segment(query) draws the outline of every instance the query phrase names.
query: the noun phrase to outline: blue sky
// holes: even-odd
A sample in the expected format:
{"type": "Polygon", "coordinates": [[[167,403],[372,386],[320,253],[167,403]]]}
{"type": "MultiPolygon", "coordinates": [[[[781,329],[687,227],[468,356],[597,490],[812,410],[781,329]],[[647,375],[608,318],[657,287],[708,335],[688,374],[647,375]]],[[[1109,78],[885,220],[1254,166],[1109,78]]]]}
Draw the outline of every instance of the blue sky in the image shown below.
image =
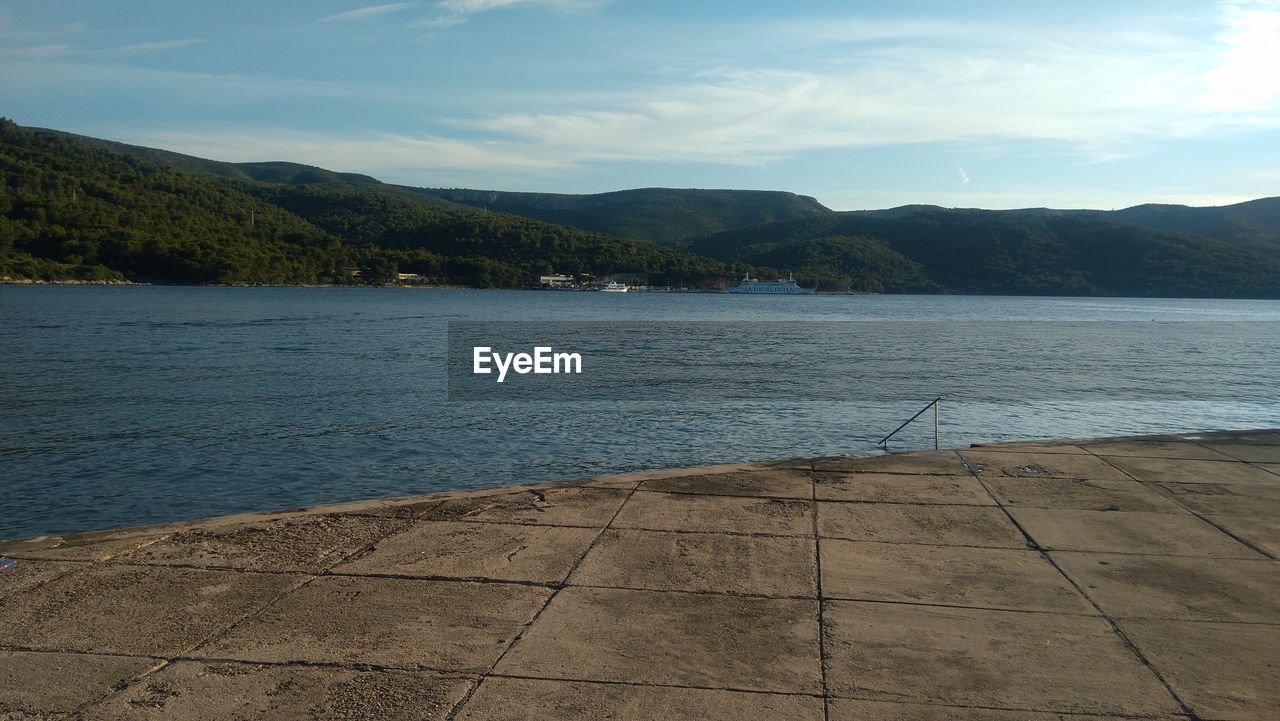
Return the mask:
{"type": "Polygon", "coordinates": [[[225,160],[292,160],[413,185],[582,193],[651,186],[781,189],[814,196],[835,209],[876,208],[917,202],[962,207],[1122,207],[1148,201],[1211,205],[1280,194],[1280,0],[1032,3],[996,1],[798,2],[627,0],[445,0],[418,2],[227,0],[215,3],[147,0],[5,0],[0,3],[0,113],[17,121],[225,160]]]}

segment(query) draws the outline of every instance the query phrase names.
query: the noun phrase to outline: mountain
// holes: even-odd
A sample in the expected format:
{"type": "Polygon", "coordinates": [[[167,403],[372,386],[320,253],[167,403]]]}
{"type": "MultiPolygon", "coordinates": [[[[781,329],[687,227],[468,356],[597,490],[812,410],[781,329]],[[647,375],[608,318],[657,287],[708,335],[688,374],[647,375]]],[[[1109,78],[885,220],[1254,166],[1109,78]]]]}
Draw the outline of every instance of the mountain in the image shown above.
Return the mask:
{"type": "Polygon", "coordinates": [[[1213,207],[1191,207],[1180,205],[1141,205],[1108,213],[1110,217],[1154,229],[1199,235],[1229,241],[1241,246],[1263,251],[1280,252],[1280,197],[1270,197],[1232,205],[1213,207]]]}
{"type": "Polygon", "coordinates": [[[0,277],[63,279],[121,279],[190,283],[386,283],[401,273],[416,273],[428,282],[483,287],[530,287],[541,273],[634,274],[654,284],[716,285],[747,273],[768,277],[793,271],[800,284],[833,291],[1231,297],[1280,298],[1280,197],[1216,208],[1146,205],[1118,211],[1031,209],[995,212],[916,205],[880,210],[836,213],[805,197],[782,192],[648,189],[585,196],[422,189],[383,183],[371,177],[286,162],[227,163],[49,130],[25,128],[0,118],[0,277]]]}
{"type": "Polygon", "coordinates": [[[337,172],[313,166],[284,161],[251,162],[237,163],[211,160],[160,149],[139,146],[49,129],[32,128],[37,132],[68,140],[76,144],[130,157],[183,172],[243,183],[266,183],[300,185],[334,185],[415,199],[424,205],[452,208],[459,210],[474,210],[469,206],[452,203],[420,192],[416,189],[384,183],[370,176],[353,173],[337,172]]]}
{"type": "Polygon", "coordinates": [[[415,196],[446,207],[462,207],[522,216],[555,224],[590,230],[627,239],[669,244],[682,238],[771,221],[833,214],[813,198],[780,191],[720,190],[651,188],[587,195],[507,192],[484,190],[416,188],[383,183],[369,176],[334,171],[284,161],[241,163],[214,161],[173,152],[50,130],[45,130],[85,144],[181,170],[234,180],[292,184],[339,184],[415,196]]]}
{"type": "Polygon", "coordinates": [[[457,203],[591,230],[634,240],[642,240],[669,245],[681,239],[749,225],[802,218],[830,216],[834,213],[811,197],[777,191],[646,188],[588,195],[507,192],[459,189],[418,189],[422,193],[457,203]]]}
{"type": "Polygon", "coordinates": [[[1280,253],[1258,242],[1163,231],[1119,219],[1113,214],[1093,212],[951,210],[922,206],[899,212],[848,212],[831,217],[770,223],[711,234],[681,243],[680,248],[728,262],[781,266],[794,269],[799,277],[837,288],[845,277],[853,289],[892,291],[944,291],[964,293],[1224,297],[1280,297],[1280,253]]]}
{"type": "Polygon", "coordinates": [[[923,212],[933,212],[947,210],[943,207],[934,205],[914,204],[899,206],[887,209],[883,209],[852,211],[844,211],[848,214],[866,215],[871,217],[890,218],[900,218],[923,212]]]}
{"type": "Polygon", "coordinates": [[[525,218],[460,206],[369,178],[287,163],[224,164],[197,158],[24,127],[0,119],[0,172],[6,192],[0,196],[0,277],[59,279],[123,279],[188,283],[383,283],[399,272],[418,273],[431,282],[488,287],[526,287],[537,284],[537,275],[554,271],[579,274],[638,273],[653,282],[699,282],[734,274],[740,269],[675,250],[525,218]]]}
{"type": "MultiPolygon", "coordinates": [[[[1226,241],[1236,245],[1266,252],[1280,252],[1280,197],[1269,197],[1231,205],[1202,207],[1166,204],[1145,204],[1114,211],[1031,208],[1003,211],[1012,214],[1039,217],[1078,216],[1091,216],[1179,234],[1194,235],[1226,241]]],[[[854,213],[871,217],[890,218],[902,218],[922,212],[937,212],[949,210],[938,206],[909,205],[885,210],[854,211],[854,213]]]]}

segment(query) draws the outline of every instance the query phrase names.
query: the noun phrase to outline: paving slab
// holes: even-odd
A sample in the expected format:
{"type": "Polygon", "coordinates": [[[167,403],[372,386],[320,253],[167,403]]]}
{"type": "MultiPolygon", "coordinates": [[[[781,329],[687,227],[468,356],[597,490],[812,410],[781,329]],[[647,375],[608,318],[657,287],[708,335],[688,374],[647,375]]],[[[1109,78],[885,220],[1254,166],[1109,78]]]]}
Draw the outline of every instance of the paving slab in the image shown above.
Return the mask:
{"type": "Polygon", "coordinates": [[[515,484],[511,485],[484,485],[473,487],[462,487],[434,493],[419,497],[424,500],[429,499],[434,500],[432,506],[437,505],[445,501],[454,501],[470,499],[489,498],[500,496],[528,493],[534,490],[542,491],[555,484],[515,484]]]}
{"type": "Polygon", "coordinates": [[[1185,434],[1179,438],[1205,443],[1225,443],[1280,446],[1280,429],[1258,429],[1254,430],[1219,431],[1185,434]]]}
{"type": "Polygon", "coordinates": [[[535,483],[525,483],[510,485],[491,486],[487,489],[491,495],[493,491],[499,491],[504,493],[517,492],[541,492],[571,489],[596,489],[629,491],[634,489],[639,483],[635,480],[624,480],[620,477],[599,477],[571,480],[560,480],[535,483]]]}
{"type": "Polygon", "coordinates": [[[17,558],[60,560],[99,561],[126,554],[162,538],[173,530],[168,527],[147,527],[38,537],[6,541],[0,541],[0,555],[17,558]]]}
{"type": "Polygon", "coordinates": [[[1099,480],[1132,480],[1106,461],[1092,455],[997,452],[985,450],[964,450],[959,453],[974,471],[985,477],[1069,478],[1099,480]]]}
{"type": "Polygon", "coordinates": [[[1052,508],[1105,511],[1143,511],[1173,513],[1185,513],[1184,509],[1154,491],[1135,481],[993,477],[986,481],[992,492],[1007,507],[1052,508]]]}
{"type": "Polygon", "coordinates": [[[996,443],[992,444],[980,443],[971,445],[972,450],[997,452],[1062,454],[1089,455],[1089,451],[1077,445],[1067,443],[1037,442],[1014,442],[1012,443],[996,443]]]}
{"type": "Polygon", "coordinates": [[[478,673],[488,669],[552,594],[548,588],[524,585],[359,577],[326,576],[314,581],[191,654],[195,657],[260,662],[343,662],[415,669],[432,669],[461,673],[478,673]]]}
{"type": "Polygon", "coordinates": [[[1086,450],[1100,456],[1139,457],[1177,459],[1222,460],[1233,460],[1231,457],[1199,443],[1192,441],[1119,440],[1107,440],[1083,445],[1086,450]]]}
{"type": "Polygon", "coordinates": [[[1280,559],[1280,516],[1275,515],[1269,516],[1240,516],[1214,513],[1206,516],[1209,520],[1269,555],[1274,559],[1280,559]]]}
{"type": "Polygon", "coordinates": [[[543,678],[676,685],[806,694],[822,693],[822,676],[818,651],[818,605],[816,601],[570,587],[560,592],[496,668],[498,674],[543,678]]]}
{"type": "Polygon", "coordinates": [[[7,570],[0,571],[0,610],[5,609],[5,600],[39,585],[78,569],[86,568],[86,564],[77,564],[53,561],[18,559],[6,559],[10,565],[7,570]]]}
{"type": "Polygon", "coordinates": [[[566,482],[562,485],[571,486],[584,486],[588,487],[621,490],[633,490],[638,484],[635,480],[624,476],[614,477],[602,477],[592,478],[580,481],[574,481],[566,482]]]}
{"type": "Polygon", "coordinates": [[[1172,714],[1179,710],[1171,695],[1101,618],[1080,616],[837,601],[825,604],[826,647],[829,658],[828,682],[833,695],[860,699],[1076,713],[1145,715],[1172,714]]]}
{"type": "MultiPolygon", "coordinates": [[[[426,510],[440,502],[437,494],[420,495],[356,501],[334,504],[325,504],[303,509],[294,509],[276,518],[295,517],[299,515],[335,514],[353,514],[388,518],[411,519],[417,518],[426,510]],[[301,514],[293,511],[303,511],[301,514]]],[[[273,520],[271,519],[255,519],[251,517],[237,516],[231,520],[250,522],[254,520],[273,520]]],[[[252,515],[272,515],[271,512],[252,515]]],[[[213,519],[215,523],[220,519],[213,519]]]]}
{"type": "Polygon", "coordinates": [[[160,660],[149,658],[61,653],[49,653],[0,650],[0,718],[42,718],[56,714],[68,714],[103,697],[132,678],[158,665],[160,660]]]}
{"type": "Polygon", "coordinates": [[[1260,468],[1242,462],[1122,457],[1112,457],[1108,461],[1137,480],[1145,481],[1183,483],[1256,484],[1280,484],[1280,478],[1260,468]]]}
{"type": "Polygon", "coordinates": [[[429,520],[461,520],[575,526],[601,528],[608,524],[628,496],[629,490],[575,487],[541,490],[520,490],[519,492],[450,498],[428,510],[422,517],[429,520]]]}
{"type": "Polygon", "coordinates": [[[828,719],[1019,721],[1181,718],[1172,696],[1080,592],[1093,596],[1208,721],[1274,717],[1279,619],[1280,463],[1271,460],[1280,432],[1252,431],[1046,442],[877,456],[803,459],[636,473],[582,481],[478,489],[243,514],[194,522],[3,542],[0,569],[0,674],[28,674],[0,688],[0,719],[77,721],[102,718],[435,718],[462,699],[459,718],[820,718],[824,685],[833,690],[828,719]],[[994,504],[998,497],[1080,587],[1072,585],[994,504]],[[978,477],[961,462],[962,452],[988,463],[978,477]],[[825,606],[816,598],[819,547],[825,606]]]}
{"type": "Polygon", "coordinates": [[[183,565],[279,572],[318,573],[377,540],[407,528],[411,522],[405,519],[339,514],[320,514],[223,526],[199,527],[174,533],[159,541],[124,556],[120,560],[144,564],[183,565]]]}
{"type": "Polygon", "coordinates": [[[160,721],[177,718],[186,721],[223,721],[229,719],[270,719],[274,721],[303,721],[321,719],[360,721],[441,721],[475,683],[471,678],[444,678],[427,674],[397,671],[363,671],[347,669],[179,661],[136,683],[88,711],[94,721],[160,721]]]}
{"type": "Polygon", "coordinates": [[[949,449],[938,451],[918,451],[866,457],[856,457],[821,459],[816,459],[813,464],[814,471],[867,472],[948,475],[970,475],[957,454],[949,449]]]}
{"type": "Polygon", "coordinates": [[[932,604],[1030,611],[1085,614],[1097,614],[1095,610],[1040,553],[1030,550],[996,549],[890,544],[824,539],[821,544],[823,598],[932,604]]]}
{"type": "Polygon", "coordinates": [[[818,502],[818,529],[823,537],[885,542],[1009,548],[1026,548],[1025,538],[999,508],[970,506],[940,506],[862,503],[818,502]]]}
{"type": "Polygon", "coordinates": [[[1042,548],[1053,550],[1065,550],[1223,558],[1261,558],[1261,555],[1192,515],[1142,512],[1108,512],[1056,509],[1014,508],[1010,513],[1042,548]]]}
{"type": "MultiPolygon", "coordinates": [[[[1131,721],[1124,717],[1049,713],[1029,711],[1011,711],[944,706],[854,700],[837,698],[830,701],[829,721],[1131,721]]],[[[1144,717],[1144,721],[1185,721],[1185,717],[1144,717]]]]}
{"type": "Polygon", "coordinates": [[[817,598],[815,541],[811,538],[759,537],[704,533],[697,534],[627,530],[607,530],[569,579],[569,584],[669,591],[715,592],[817,598]]]}
{"type": "Polygon", "coordinates": [[[685,468],[645,470],[592,478],[581,481],[567,481],[565,485],[580,485],[634,489],[640,481],[663,478],[671,478],[692,475],[703,475],[767,469],[777,467],[777,463],[765,462],[717,464],[685,468]]]}
{"type": "Polygon", "coordinates": [[[818,697],[718,690],[518,679],[492,677],[486,679],[456,717],[460,721],[596,721],[603,718],[618,721],[648,721],[659,719],[666,721],[823,721],[823,701],[818,697]]]}
{"type": "Polygon", "coordinates": [[[366,555],[333,568],[332,573],[430,577],[477,578],[550,584],[563,582],[574,565],[600,532],[592,528],[436,521],[419,521],[409,529],[381,541],[366,555]]]}
{"type": "Polygon", "coordinates": [[[1177,504],[1197,513],[1242,516],[1280,517],[1280,484],[1271,485],[1216,484],[1204,483],[1160,483],[1151,485],[1162,492],[1177,504]]]}
{"type": "Polygon", "coordinates": [[[1204,719],[1239,721],[1274,721],[1280,708],[1280,683],[1276,682],[1280,661],[1280,626],[1268,625],[1163,621],[1120,621],[1121,628],[1152,663],[1176,692],[1204,719]]]}
{"type": "Polygon", "coordinates": [[[614,528],[702,532],[812,536],[812,506],[810,501],[720,496],[704,496],[637,491],[627,502],[612,524],[614,528]]]}
{"type": "Polygon", "coordinates": [[[816,497],[821,500],[957,505],[995,505],[995,501],[973,476],[945,475],[915,475],[872,473],[816,473],[815,487],[816,497]]]}
{"type": "Polygon", "coordinates": [[[115,653],[169,657],[185,652],[211,635],[239,621],[302,581],[300,576],[193,569],[115,565],[95,567],[57,578],[6,601],[4,623],[0,624],[0,644],[39,649],[115,653]]]}
{"type": "Polygon", "coordinates": [[[1244,560],[1054,552],[1051,557],[1113,618],[1137,618],[1268,623],[1280,619],[1280,564],[1267,560],[1244,560]]]}
{"type": "Polygon", "coordinates": [[[776,470],[743,471],[731,473],[686,476],[642,481],[639,487],[644,490],[717,495],[811,499],[813,491],[813,480],[810,473],[796,470],[775,469],[776,470]]]}
{"type": "Polygon", "coordinates": [[[759,464],[761,468],[768,469],[784,469],[808,471],[813,470],[813,463],[815,459],[807,457],[802,458],[791,458],[768,461],[759,464]]]}

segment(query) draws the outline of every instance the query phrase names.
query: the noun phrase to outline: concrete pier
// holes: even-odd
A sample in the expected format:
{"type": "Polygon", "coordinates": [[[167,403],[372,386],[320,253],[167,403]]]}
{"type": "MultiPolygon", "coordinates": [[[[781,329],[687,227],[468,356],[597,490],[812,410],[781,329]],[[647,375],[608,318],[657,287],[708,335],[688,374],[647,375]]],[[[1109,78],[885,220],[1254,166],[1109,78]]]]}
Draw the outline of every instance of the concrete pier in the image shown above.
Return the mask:
{"type": "Polygon", "coordinates": [[[860,458],[827,458],[700,468],[262,513],[182,524],[0,543],[6,570],[0,570],[0,719],[361,719],[609,719],[877,721],[1020,721],[1142,719],[1275,720],[1280,709],[1280,430],[1016,444],[860,458]]]}

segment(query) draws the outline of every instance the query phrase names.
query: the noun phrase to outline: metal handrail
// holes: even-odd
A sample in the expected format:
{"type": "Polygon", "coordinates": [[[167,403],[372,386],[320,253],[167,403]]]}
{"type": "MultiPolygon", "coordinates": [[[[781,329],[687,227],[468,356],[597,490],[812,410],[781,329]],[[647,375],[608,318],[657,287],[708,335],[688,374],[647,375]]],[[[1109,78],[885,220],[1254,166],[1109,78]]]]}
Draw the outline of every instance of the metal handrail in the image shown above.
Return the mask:
{"type": "Polygon", "coordinates": [[[935,450],[939,449],[939,404],[943,397],[937,397],[929,403],[918,412],[878,442],[887,452],[888,448],[888,440],[927,411],[931,406],[934,410],[934,428],[935,450]]]}

